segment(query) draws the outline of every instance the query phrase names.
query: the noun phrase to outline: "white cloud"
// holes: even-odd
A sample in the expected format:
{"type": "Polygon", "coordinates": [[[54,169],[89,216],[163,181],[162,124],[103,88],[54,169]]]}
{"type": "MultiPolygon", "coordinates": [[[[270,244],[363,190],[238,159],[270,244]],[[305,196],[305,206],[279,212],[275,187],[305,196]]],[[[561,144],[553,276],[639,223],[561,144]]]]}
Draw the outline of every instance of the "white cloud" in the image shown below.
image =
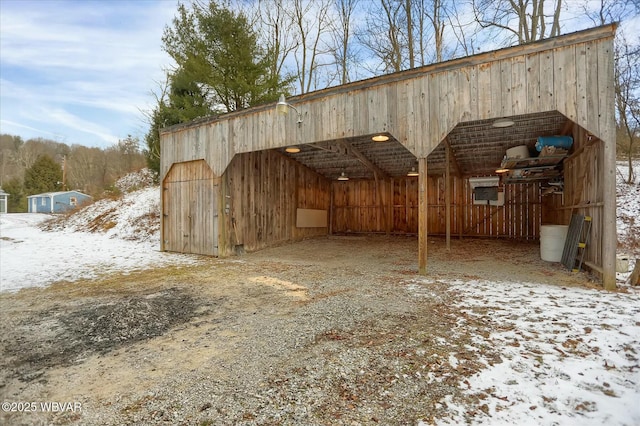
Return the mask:
{"type": "Polygon", "coordinates": [[[2,107],[0,111],[4,132],[8,129],[23,129],[19,133],[25,137],[36,137],[28,132],[46,128],[53,134],[62,133],[69,142],[91,145],[110,144],[129,134],[139,134],[147,131],[140,126],[143,120],[141,110],[147,109],[152,100],[149,93],[164,76],[163,70],[171,60],[161,49],[161,38],[163,30],[175,13],[177,3],[170,1],[115,2],[111,1],[71,2],[49,1],[23,1],[3,0],[0,21],[2,36],[0,40],[0,63],[2,74],[0,89],[2,107]],[[51,122],[56,128],[49,128],[51,122]]]}

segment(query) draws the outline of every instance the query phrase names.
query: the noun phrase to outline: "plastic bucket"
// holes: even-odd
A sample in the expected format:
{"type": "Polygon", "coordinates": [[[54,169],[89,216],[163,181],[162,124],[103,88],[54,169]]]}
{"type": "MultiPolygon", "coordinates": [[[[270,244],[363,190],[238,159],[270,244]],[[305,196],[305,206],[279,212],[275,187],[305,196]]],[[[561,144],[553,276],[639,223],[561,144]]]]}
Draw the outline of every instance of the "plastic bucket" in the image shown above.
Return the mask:
{"type": "Polygon", "coordinates": [[[540,234],[540,251],[542,260],[553,262],[561,262],[568,230],[569,226],[567,225],[541,225],[540,234]]]}
{"type": "Polygon", "coordinates": [[[621,273],[627,273],[629,270],[629,257],[626,255],[618,255],[616,258],[616,272],[621,273]]]}
{"type": "Polygon", "coordinates": [[[527,146],[525,145],[520,145],[522,146],[518,146],[510,148],[506,150],[506,158],[511,159],[520,159],[529,158],[529,150],[527,146]]]}

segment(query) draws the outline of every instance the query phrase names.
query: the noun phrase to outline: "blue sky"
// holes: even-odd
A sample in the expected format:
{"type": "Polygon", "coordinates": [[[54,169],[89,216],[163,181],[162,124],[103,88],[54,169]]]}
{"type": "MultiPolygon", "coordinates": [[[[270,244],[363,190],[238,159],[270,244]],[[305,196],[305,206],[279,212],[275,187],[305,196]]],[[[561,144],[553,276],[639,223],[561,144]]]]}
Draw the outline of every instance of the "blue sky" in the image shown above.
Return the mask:
{"type": "Polygon", "coordinates": [[[151,93],[164,78],[164,70],[172,61],[161,49],[161,38],[164,27],[171,22],[177,8],[177,0],[111,0],[104,1],[0,0],[0,132],[21,136],[25,139],[41,137],[66,143],[102,147],[107,147],[130,134],[142,139],[148,127],[142,110],[149,110],[155,102],[151,93]]]}
{"type": "MultiPolygon", "coordinates": [[[[149,111],[156,103],[151,91],[157,91],[172,60],[161,50],[163,29],[170,23],[177,10],[178,0],[0,0],[0,132],[20,136],[25,139],[41,137],[67,143],[105,148],[130,135],[143,139],[149,125],[142,111],[149,111]]],[[[568,6],[563,23],[563,33],[591,27],[592,23],[585,21],[581,7],[568,6]]],[[[637,39],[640,32],[640,18],[636,17],[623,25],[632,39],[637,39]]],[[[501,47],[487,39],[482,45],[483,50],[501,47]]],[[[584,4],[584,0],[565,0],[564,4],[584,4]]],[[[600,2],[591,2],[594,8],[600,2]]]]}

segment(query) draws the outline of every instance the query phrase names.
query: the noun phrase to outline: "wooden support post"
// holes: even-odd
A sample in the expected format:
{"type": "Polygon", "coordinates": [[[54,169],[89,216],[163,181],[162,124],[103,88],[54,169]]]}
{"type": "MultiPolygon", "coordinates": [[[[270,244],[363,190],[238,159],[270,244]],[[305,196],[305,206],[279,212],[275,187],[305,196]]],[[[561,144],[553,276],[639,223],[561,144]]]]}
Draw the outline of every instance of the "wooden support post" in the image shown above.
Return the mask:
{"type": "Polygon", "coordinates": [[[634,268],[629,278],[629,284],[633,286],[639,286],[640,284],[640,258],[636,258],[634,268]]]}
{"type": "Polygon", "coordinates": [[[450,146],[447,144],[445,148],[445,160],[446,164],[445,171],[445,213],[446,235],[446,251],[449,252],[451,243],[451,187],[450,164],[450,146]]]}
{"type": "MultiPolygon", "coordinates": [[[[213,215],[217,217],[217,228],[213,228],[219,234],[216,236],[217,246],[217,256],[219,256],[225,249],[230,239],[226,232],[227,227],[225,223],[228,219],[230,223],[230,214],[227,214],[226,207],[228,204],[230,207],[230,198],[225,197],[228,193],[227,180],[221,177],[212,177],[212,185],[214,192],[217,192],[217,196],[213,199],[217,200],[217,204],[214,208],[218,211],[213,215]]],[[[237,243],[234,238],[234,244],[238,244],[237,243]]]]}
{"type": "MultiPolygon", "coordinates": [[[[604,143],[604,158],[603,183],[602,187],[604,207],[602,217],[602,226],[601,230],[602,234],[602,260],[603,272],[602,279],[605,290],[614,290],[617,288],[616,283],[616,273],[615,269],[616,263],[617,236],[616,221],[616,149],[614,133],[613,131],[608,134],[611,135],[604,143]]],[[[615,128],[615,123],[612,117],[611,121],[611,128],[615,128]]]]}
{"type": "Polygon", "coordinates": [[[330,198],[329,217],[329,221],[328,234],[331,235],[333,234],[334,211],[334,187],[333,183],[330,183],[330,198]]]}
{"type": "Polygon", "coordinates": [[[462,176],[462,172],[452,148],[448,137],[446,137],[443,142],[444,142],[446,150],[446,154],[449,154],[449,159],[451,160],[447,160],[447,165],[451,161],[454,167],[455,175],[459,178],[463,177],[462,176]]]}
{"type": "Polygon", "coordinates": [[[463,189],[464,181],[461,176],[458,180],[459,190],[459,194],[457,198],[457,209],[458,213],[457,215],[458,221],[459,239],[462,240],[463,238],[463,224],[464,210],[466,207],[466,200],[464,200],[460,194],[464,193],[463,189]]]}
{"type": "Polygon", "coordinates": [[[167,231],[165,222],[167,221],[167,217],[165,212],[168,210],[167,205],[167,198],[168,184],[165,182],[166,178],[161,181],[160,198],[161,203],[160,206],[161,213],[160,224],[160,251],[166,251],[165,246],[165,242],[166,238],[165,234],[167,231]]]}
{"type": "Polygon", "coordinates": [[[388,229],[387,234],[390,234],[392,232],[394,224],[394,207],[393,209],[394,204],[393,191],[394,183],[393,178],[390,178],[388,182],[389,182],[388,195],[388,229]]]}
{"type": "Polygon", "coordinates": [[[418,181],[419,185],[419,202],[418,225],[418,242],[419,246],[418,251],[419,274],[423,275],[427,275],[427,259],[428,237],[428,218],[427,183],[428,179],[427,174],[427,158],[418,158],[419,173],[419,177],[418,181]]]}

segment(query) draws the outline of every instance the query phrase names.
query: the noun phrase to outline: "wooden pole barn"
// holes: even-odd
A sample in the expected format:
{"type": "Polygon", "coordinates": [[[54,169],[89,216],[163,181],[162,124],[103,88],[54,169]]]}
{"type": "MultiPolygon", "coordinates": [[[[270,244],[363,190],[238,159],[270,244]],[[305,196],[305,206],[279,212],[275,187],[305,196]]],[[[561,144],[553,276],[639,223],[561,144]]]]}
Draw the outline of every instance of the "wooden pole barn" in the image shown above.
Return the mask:
{"type": "Polygon", "coordinates": [[[288,115],[278,114],[273,103],[168,128],[161,132],[161,164],[162,198],[161,250],[227,257],[239,249],[250,251],[281,243],[330,234],[375,233],[418,235],[418,272],[427,274],[427,234],[538,240],[542,224],[568,224],[575,213],[593,218],[583,264],[600,276],[606,289],[615,288],[616,214],[613,38],[616,26],[612,24],[562,36],[364,80],[290,98],[288,115]],[[539,136],[570,135],[574,141],[568,151],[557,150],[543,159],[534,146],[539,136]],[[490,201],[481,200],[473,178],[502,176],[490,201]],[[497,175],[495,170],[505,165],[506,150],[524,146],[530,155],[521,163],[507,161],[508,174],[497,175]],[[387,136],[387,141],[375,142],[373,136],[387,136]],[[496,120],[505,118],[514,123],[499,124],[496,120]],[[287,147],[297,147],[299,152],[288,152],[287,147]],[[413,169],[419,176],[406,176],[413,169]]]}

